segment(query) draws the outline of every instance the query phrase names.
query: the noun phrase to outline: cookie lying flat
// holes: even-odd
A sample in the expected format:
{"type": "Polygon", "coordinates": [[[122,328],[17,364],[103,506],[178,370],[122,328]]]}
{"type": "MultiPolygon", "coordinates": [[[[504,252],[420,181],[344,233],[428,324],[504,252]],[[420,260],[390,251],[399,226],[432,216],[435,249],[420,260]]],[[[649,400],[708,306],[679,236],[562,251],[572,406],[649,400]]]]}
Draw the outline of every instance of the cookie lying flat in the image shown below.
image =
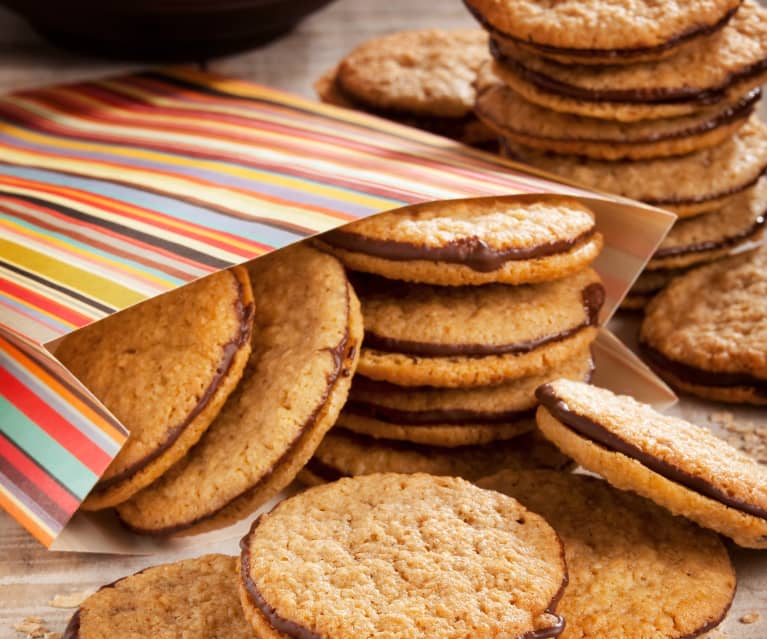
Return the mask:
{"type": "Polygon", "coordinates": [[[638,2],[593,0],[567,0],[554,3],[537,0],[465,0],[466,5],[480,22],[494,37],[508,41],[535,55],[566,63],[595,64],[634,64],[641,61],[664,59],[677,54],[681,49],[722,28],[740,5],[740,0],[716,0],[703,3],[692,3],[681,0],[660,3],[644,0],[638,2]]]}
{"type": "Polygon", "coordinates": [[[507,150],[511,157],[593,188],[620,195],[672,210],[682,217],[690,216],[720,208],[736,195],[755,184],[767,168],[767,127],[754,115],[734,136],[718,146],[680,157],[630,162],[613,162],[544,154],[519,145],[507,144],[507,150]]]}
{"type": "Polygon", "coordinates": [[[597,273],[590,268],[577,274],[550,282],[525,286],[488,285],[481,287],[436,287],[427,285],[403,284],[376,291],[360,291],[365,327],[365,334],[358,372],[368,378],[404,386],[432,386],[444,388],[460,388],[491,385],[548,371],[585,350],[597,336],[599,311],[604,301],[604,289],[597,273]]]}
{"type": "Polygon", "coordinates": [[[609,391],[573,381],[558,380],[538,388],[537,395],[541,403],[536,418],[542,433],[565,453],[571,456],[585,468],[601,475],[618,488],[638,493],[673,512],[726,535],[742,546],[767,549],[767,468],[704,429],[678,418],[663,415],[627,396],[617,396],[609,391]]]}
{"type": "Polygon", "coordinates": [[[238,565],[237,558],[221,555],[208,555],[197,558],[153,567],[105,586],[85,600],[73,617],[63,635],[63,639],[142,639],[149,637],[158,639],[255,639],[255,634],[244,618],[238,597],[236,580],[238,565]]]}
{"type": "Polygon", "coordinates": [[[727,255],[738,247],[748,242],[757,241],[764,229],[767,210],[767,179],[763,178],[753,187],[731,199],[726,205],[719,210],[676,222],[651,259],[646,268],[650,270],[665,270],[686,268],[700,263],[707,263],[727,255]]]}
{"type": "Polygon", "coordinates": [[[599,67],[560,65],[527,53],[516,46],[494,41],[491,48],[498,62],[495,71],[504,82],[530,101],[557,111],[626,122],[688,115],[712,104],[733,102],[767,80],[767,11],[752,0],[746,0],[725,28],[668,60],[627,66],[599,67]]]}
{"type": "Polygon", "coordinates": [[[561,629],[562,619],[551,613],[567,580],[561,541],[544,520],[505,495],[480,489],[462,479],[424,475],[379,474],[347,479],[308,490],[279,504],[271,513],[258,519],[242,542],[240,593],[245,616],[262,639],[318,636],[327,639],[356,639],[378,637],[401,639],[416,637],[443,639],[505,637],[555,637],[561,629]]]}
{"type": "Polygon", "coordinates": [[[486,443],[497,440],[509,439],[529,430],[534,424],[534,410],[537,404],[534,393],[536,388],[547,381],[561,377],[584,380],[590,377],[594,365],[589,350],[585,349],[555,369],[542,374],[523,378],[506,384],[466,389],[450,389],[423,387],[403,387],[383,382],[376,382],[358,375],[354,379],[348,401],[336,423],[355,432],[385,439],[401,440],[439,446],[460,446],[486,443]]]}
{"type": "Polygon", "coordinates": [[[596,231],[594,213],[574,199],[558,196],[535,195],[448,201],[414,205],[361,220],[320,236],[318,245],[339,257],[348,268],[396,279],[439,285],[455,286],[494,283],[521,284],[556,279],[581,270],[596,258],[602,246],[602,236],[596,231]]]}
{"type": "Polygon", "coordinates": [[[679,389],[708,398],[725,401],[767,404],[767,269],[767,245],[755,251],[723,260],[695,269],[671,282],[649,305],[639,333],[639,343],[646,360],[668,382],[679,389]]]}
{"type": "Polygon", "coordinates": [[[528,508],[545,517],[563,540],[570,581],[557,610],[566,618],[566,627],[559,639],[590,637],[620,637],[624,639],[677,639],[699,637],[718,625],[727,613],[735,593],[736,575],[726,549],[719,536],[679,517],[674,517],[648,500],[616,489],[598,478],[542,470],[506,471],[480,481],[477,485],[512,496],[528,508]]]}
{"type": "Polygon", "coordinates": [[[255,297],[264,301],[255,315],[252,354],[242,381],[200,442],[163,477],[117,509],[121,520],[135,532],[147,534],[173,534],[179,532],[201,532],[229,524],[251,513],[287,485],[309,459],[327,430],[332,426],[346,400],[363,333],[358,303],[341,264],[334,258],[301,244],[251,262],[249,269],[255,297]]]}
{"type": "Polygon", "coordinates": [[[186,453],[203,434],[241,378],[250,350],[250,338],[253,322],[253,297],[247,272],[238,267],[199,280],[170,295],[162,295],[89,326],[65,338],[55,354],[130,431],[130,437],[81,507],[87,510],[103,509],[124,501],[157,478],[186,453]]]}
{"type": "Polygon", "coordinates": [[[347,55],[333,71],[326,73],[314,86],[323,101],[362,110],[420,128],[470,143],[477,143],[492,139],[492,135],[477,121],[472,112],[475,95],[473,82],[478,66],[489,59],[487,34],[479,29],[447,31],[434,29],[394,33],[369,40],[347,55]]]}
{"type": "Polygon", "coordinates": [[[336,426],[327,434],[312,458],[299,475],[299,479],[310,486],[337,480],[344,477],[384,472],[393,472],[409,474],[423,472],[433,475],[462,477],[472,481],[507,468],[519,469],[540,468],[563,470],[572,466],[571,460],[560,452],[537,432],[531,432],[509,441],[501,441],[485,445],[473,445],[449,448],[373,438],[353,433],[343,428],[336,426]]]}
{"type": "Polygon", "coordinates": [[[510,88],[497,82],[479,92],[474,113],[501,137],[539,150],[606,160],[643,159],[682,155],[721,144],[748,120],[761,94],[760,89],[755,89],[736,103],[724,106],[716,105],[689,116],[632,123],[614,122],[554,111],[529,102],[510,88]]]}

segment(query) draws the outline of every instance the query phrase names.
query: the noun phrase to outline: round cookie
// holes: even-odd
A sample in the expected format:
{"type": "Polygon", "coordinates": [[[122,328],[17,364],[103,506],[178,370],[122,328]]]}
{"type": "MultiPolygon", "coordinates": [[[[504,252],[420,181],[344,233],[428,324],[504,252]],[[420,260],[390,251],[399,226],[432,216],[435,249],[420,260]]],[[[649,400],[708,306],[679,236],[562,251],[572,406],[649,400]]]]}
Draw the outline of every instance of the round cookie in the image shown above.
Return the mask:
{"type": "Polygon", "coordinates": [[[445,639],[471,637],[553,637],[558,635],[564,620],[552,613],[567,581],[561,541],[546,522],[510,497],[481,489],[461,479],[426,475],[377,474],[345,479],[308,490],[279,504],[271,513],[260,518],[241,542],[240,596],[245,615],[262,639],[315,636],[326,639],[439,637],[445,639]]]}
{"type": "Polygon", "coordinates": [[[237,592],[238,558],[222,555],[206,555],[198,558],[152,567],[103,587],[84,601],[70,621],[63,635],[63,639],[142,639],[148,636],[157,639],[255,639],[255,634],[244,618],[237,592]]]}
{"type": "Polygon", "coordinates": [[[668,60],[623,66],[598,67],[563,65],[540,58],[506,42],[492,41],[491,50],[500,64],[496,65],[496,72],[505,83],[531,101],[554,110],[613,120],[630,121],[688,115],[712,104],[732,102],[767,81],[767,11],[752,0],[745,0],[730,22],[721,30],[668,60]]]}
{"type": "Polygon", "coordinates": [[[681,49],[722,28],[741,4],[741,0],[715,0],[693,3],[682,0],[661,3],[648,0],[629,2],[618,0],[569,0],[552,3],[538,0],[463,0],[470,11],[494,37],[517,45],[532,54],[568,64],[620,65],[667,58],[678,53],[681,49]]]}
{"type": "Polygon", "coordinates": [[[734,104],[708,107],[693,115],[661,120],[642,121],[634,123],[614,122],[554,111],[529,102],[510,88],[497,82],[479,92],[474,113],[502,138],[542,151],[581,156],[601,160],[645,159],[682,155],[718,145],[735,133],[749,118],[761,94],[760,89],[755,89],[734,104]]]}
{"type": "Polygon", "coordinates": [[[154,298],[88,326],[64,338],[54,354],[106,407],[130,432],[129,438],[82,505],[85,510],[103,509],[125,501],[165,472],[199,440],[239,381],[249,356],[254,303],[247,272],[240,266],[198,280],[175,292],[154,298]]]}
{"type": "Polygon", "coordinates": [[[597,273],[590,268],[566,278],[529,286],[438,287],[412,284],[391,285],[381,290],[361,291],[365,335],[358,368],[361,375],[374,380],[405,386],[433,386],[443,388],[460,388],[491,385],[546,372],[585,350],[597,336],[599,311],[604,301],[604,289],[597,273]]]}
{"type": "Polygon", "coordinates": [[[754,251],[695,269],[671,282],[648,306],[639,334],[641,352],[650,365],[670,384],[682,390],[711,399],[767,405],[767,274],[767,244],[754,251]]]}
{"type": "Polygon", "coordinates": [[[671,511],[730,537],[741,546],[767,549],[767,468],[702,428],[678,418],[663,415],[627,396],[618,396],[607,390],[568,380],[558,380],[538,388],[537,395],[541,403],[536,418],[542,433],[561,450],[587,469],[601,475],[617,488],[638,493],[671,511]]]}
{"type": "Polygon", "coordinates": [[[479,198],[428,203],[410,206],[364,219],[324,234],[317,241],[320,247],[336,255],[352,270],[377,274],[389,278],[445,286],[477,285],[490,283],[525,284],[560,278],[583,269],[597,257],[602,246],[602,236],[597,232],[593,212],[576,200],[568,197],[537,194],[496,198],[479,198]]]}
{"type": "Polygon", "coordinates": [[[354,432],[378,438],[449,447],[482,444],[497,440],[509,439],[529,430],[534,426],[535,389],[547,381],[561,377],[584,380],[590,378],[593,367],[590,351],[586,349],[553,370],[500,385],[463,389],[450,389],[423,387],[403,387],[383,382],[376,382],[358,375],[354,379],[349,398],[336,424],[354,432]]]}
{"type": "Polygon", "coordinates": [[[338,260],[304,245],[297,245],[253,261],[248,266],[256,299],[263,300],[255,317],[251,358],[242,381],[200,442],[164,476],[118,508],[119,517],[131,530],[143,534],[197,533],[224,526],[248,515],[289,484],[311,456],[327,430],[333,425],[347,397],[362,338],[362,322],[356,297],[338,260]]]}
{"type": "Polygon", "coordinates": [[[736,575],[726,549],[719,536],[679,517],[636,495],[614,489],[604,481],[593,477],[542,470],[505,471],[477,482],[479,486],[512,496],[534,512],[543,516],[555,529],[563,541],[570,581],[557,610],[566,618],[566,627],[559,639],[591,637],[620,637],[624,639],[689,639],[700,636],[719,625],[727,613],[735,593],[736,575]]]}
{"type": "Polygon", "coordinates": [[[659,247],[646,267],[649,271],[660,270],[682,269],[701,263],[707,263],[727,255],[740,246],[758,239],[763,232],[767,210],[767,179],[763,178],[756,185],[733,198],[719,210],[691,218],[677,221],[659,247]]]}
{"type": "Polygon", "coordinates": [[[767,168],[767,128],[754,114],[737,133],[719,146],[679,157],[629,162],[611,162],[564,156],[547,155],[521,146],[507,143],[506,150],[511,157],[592,188],[620,195],[674,211],[682,218],[721,208],[738,194],[756,183],[767,168]]]}
{"type": "Polygon", "coordinates": [[[561,453],[537,432],[530,432],[514,439],[483,445],[473,445],[450,448],[371,438],[353,433],[337,425],[327,434],[310,461],[299,475],[299,479],[310,485],[334,481],[343,477],[374,474],[382,472],[413,473],[426,473],[439,476],[457,476],[472,481],[507,468],[519,469],[544,468],[563,470],[571,467],[571,460],[561,453]]]}

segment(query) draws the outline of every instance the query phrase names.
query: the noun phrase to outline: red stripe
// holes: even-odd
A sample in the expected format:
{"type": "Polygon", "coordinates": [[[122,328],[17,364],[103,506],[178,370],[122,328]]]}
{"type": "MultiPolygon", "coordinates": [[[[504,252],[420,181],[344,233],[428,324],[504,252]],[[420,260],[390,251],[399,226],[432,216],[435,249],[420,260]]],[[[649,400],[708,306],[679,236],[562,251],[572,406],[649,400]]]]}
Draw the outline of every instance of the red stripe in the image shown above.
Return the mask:
{"type": "Polygon", "coordinates": [[[15,406],[59,444],[95,474],[100,475],[112,459],[99,447],[19,380],[14,377],[6,370],[0,368],[0,392],[15,406]]]}
{"type": "Polygon", "coordinates": [[[46,312],[58,319],[76,326],[81,326],[92,322],[93,318],[78,312],[71,308],[58,303],[48,297],[44,296],[29,288],[23,287],[7,279],[0,276],[0,290],[28,304],[46,312]]]}

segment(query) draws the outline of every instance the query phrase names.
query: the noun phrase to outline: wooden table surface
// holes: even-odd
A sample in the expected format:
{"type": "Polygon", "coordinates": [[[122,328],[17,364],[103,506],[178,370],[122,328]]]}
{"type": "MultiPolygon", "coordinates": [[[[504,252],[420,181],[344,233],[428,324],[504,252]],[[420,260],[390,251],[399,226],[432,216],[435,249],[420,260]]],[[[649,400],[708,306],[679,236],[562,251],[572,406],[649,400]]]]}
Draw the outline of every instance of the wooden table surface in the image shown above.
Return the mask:
{"type": "MultiPolygon", "coordinates": [[[[313,96],[312,81],[356,44],[375,35],[397,30],[431,26],[450,28],[475,25],[459,0],[438,2],[422,0],[338,0],[331,5],[305,20],[296,31],[269,45],[250,52],[208,61],[208,69],[283,88],[305,96],[313,96]]],[[[55,595],[92,589],[149,565],[181,557],[169,554],[151,557],[107,556],[47,552],[5,513],[0,510],[0,639],[19,639],[25,635],[14,631],[13,625],[28,616],[41,616],[50,630],[61,632],[72,610],[47,606],[55,595]]],[[[57,82],[73,81],[141,68],[148,65],[95,60],[67,53],[44,43],[22,20],[0,8],[0,93],[57,82]]],[[[725,635],[736,639],[764,639],[767,635],[767,553],[737,551],[735,555],[740,581],[739,591],[732,611],[724,627],[725,635]],[[746,626],[738,621],[743,614],[754,610],[761,611],[762,622],[746,626]]],[[[677,410],[686,416],[701,419],[712,407],[684,401],[677,410]]],[[[236,542],[230,541],[186,555],[212,551],[236,553],[236,542]]],[[[761,419],[753,411],[745,411],[750,420],[761,419]]]]}

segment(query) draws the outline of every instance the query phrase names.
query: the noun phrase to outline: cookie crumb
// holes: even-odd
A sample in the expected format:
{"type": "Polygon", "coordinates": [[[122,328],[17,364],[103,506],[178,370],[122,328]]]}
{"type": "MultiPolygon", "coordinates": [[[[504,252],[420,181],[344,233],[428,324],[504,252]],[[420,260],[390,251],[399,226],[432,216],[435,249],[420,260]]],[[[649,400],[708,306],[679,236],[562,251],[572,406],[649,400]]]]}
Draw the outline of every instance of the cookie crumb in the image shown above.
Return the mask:
{"type": "Polygon", "coordinates": [[[739,618],[740,623],[745,624],[752,624],[758,622],[761,618],[761,614],[757,611],[750,611],[739,618]]]}
{"type": "Polygon", "coordinates": [[[23,621],[15,623],[13,627],[18,633],[25,634],[28,639],[33,639],[44,638],[48,630],[45,626],[42,618],[38,616],[28,616],[23,621]]]}
{"type": "Polygon", "coordinates": [[[43,635],[43,639],[62,639],[62,634],[58,632],[47,632],[43,635]]]}
{"type": "Polygon", "coordinates": [[[57,608],[77,608],[93,593],[90,591],[80,591],[64,594],[56,594],[48,605],[57,608]]]}
{"type": "Polygon", "coordinates": [[[750,422],[736,423],[733,413],[727,411],[710,413],[708,417],[710,422],[720,425],[724,430],[723,439],[743,452],[753,457],[761,464],[767,464],[767,427],[758,426],[750,422]]]}

